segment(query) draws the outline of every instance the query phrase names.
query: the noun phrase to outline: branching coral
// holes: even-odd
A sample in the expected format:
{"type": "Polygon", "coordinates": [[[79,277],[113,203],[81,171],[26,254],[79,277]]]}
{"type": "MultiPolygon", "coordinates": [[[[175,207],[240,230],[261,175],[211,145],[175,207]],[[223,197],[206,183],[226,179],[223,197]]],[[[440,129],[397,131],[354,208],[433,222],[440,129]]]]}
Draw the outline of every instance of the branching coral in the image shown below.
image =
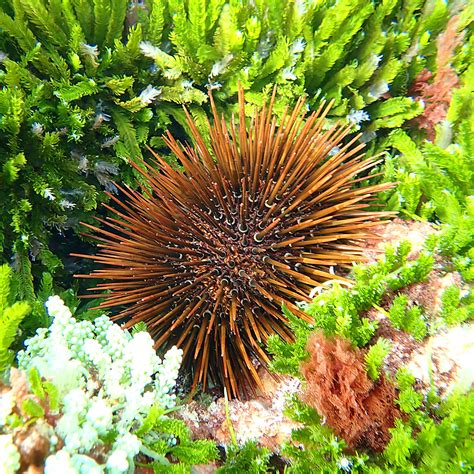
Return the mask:
{"type": "Polygon", "coordinates": [[[302,373],[308,383],[303,399],[326,418],[328,424],[338,436],[342,437],[351,448],[370,448],[377,451],[382,451],[390,438],[389,429],[394,427],[395,421],[399,416],[399,411],[395,405],[396,395],[394,385],[382,376],[378,383],[374,383],[368,376],[364,362],[364,352],[359,349],[352,349],[349,342],[339,337],[328,339],[321,333],[315,333],[308,342],[309,360],[302,365],[302,373]]]}
{"type": "Polygon", "coordinates": [[[239,125],[232,119],[229,128],[214,106],[214,123],[208,125],[212,143],[210,150],[189,113],[188,123],[196,146],[180,145],[169,132],[164,140],[184,167],[184,172],[177,171],[158,155],[154,165],[135,165],[147,184],[141,192],[122,187],[123,199],[110,195],[119,210],[105,206],[120,218],[98,219],[106,228],[85,225],[95,231],[101,250],[97,256],[79,255],[96,261],[106,267],[81,277],[111,280],[97,286],[105,300],[99,307],[122,307],[114,319],[129,318],[128,326],[145,321],[158,346],[175,344],[183,348],[185,365],[194,367],[194,387],[199,383],[206,387],[209,368],[212,378],[219,381],[235,396],[261,383],[252,358],[267,362],[268,358],[261,346],[273,332],[290,341],[291,335],[280,307],[284,303],[302,319],[312,320],[293,303],[294,299],[307,301],[310,290],[320,282],[333,277],[328,267],[361,260],[361,249],[356,243],[369,235],[369,229],[391,214],[372,211],[369,206],[375,194],[391,185],[360,186],[368,180],[367,174],[357,177],[377,164],[377,158],[364,158],[356,136],[343,143],[350,127],[326,124],[325,117],[331,107],[324,103],[305,120],[303,99],[279,121],[272,113],[274,94],[270,104],[255,112],[247,127],[243,90],[239,102],[239,125]]]}
{"type": "MultiPolygon", "coordinates": [[[[160,409],[155,421],[160,421],[166,408],[174,407],[174,394],[170,393],[174,387],[181,359],[181,350],[174,348],[167,352],[162,362],[152,347],[152,340],[147,332],[139,332],[131,336],[103,316],[93,322],[76,320],[58,296],[49,298],[46,304],[50,315],[55,317],[50,329],[39,329],[36,335],[26,342],[27,349],[18,354],[20,371],[12,369],[9,386],[0,387],[0,443],[8,446],[0,454],[0,466],[7,464],[21,466],[22,473],[30,467],[45,465],[45,473],[56,473],[63,469],[72,469],[76,472],[101,473],[121,473],[133,468],[133,460],[145,443],[137,430],[153,410],[160,409]]],[[[161,447],[167,447],[169,435],[161,438],[161,447]]]]}

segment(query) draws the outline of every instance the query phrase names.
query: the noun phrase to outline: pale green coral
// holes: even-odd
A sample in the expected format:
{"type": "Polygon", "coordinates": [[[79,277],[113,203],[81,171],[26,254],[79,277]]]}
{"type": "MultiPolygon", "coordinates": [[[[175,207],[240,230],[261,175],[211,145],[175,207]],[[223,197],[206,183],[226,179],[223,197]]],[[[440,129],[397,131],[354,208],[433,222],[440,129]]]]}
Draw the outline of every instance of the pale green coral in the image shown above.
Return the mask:
{"type": "Polygon", "coordinates": [[[20,467],[20,454],[17,449],[15,445],[11,434],[0,434],[0,474],[15,474],[20,467]]]}
{"type": "MultiPolygon", "coordinates": [[[[52,410],[58,417],[54,432],[63,440],[64,450],[52,455],[46,462],[47,471],[52,472],[60,465],[75,472],[104,472],[115,473],[127,471],[143,445],[133,432],[145,419],[153,406],[172,408],[176,396],[172,393],[179,370],[182,351],[175,348],[170,349],[161,361],[153,348],[153,342],[148,332],[137,332],[132,336],[115,325],[105,316],[97,318],[93,322],[76,320],[60,298],[56,296],[48,299],[46,305],[49,313],[54,319],[49,329],[38,329],[37,335],[25,342],[26,349],[18,353],[19,368],[30,374],[30,384],[36,373],[55,387],[58,406],[52,410]],[[86,455],[96,446],[104,443],[111,444],[105,465],[100,465],[86,455]]],[[[38,377],[34,385],[41,394],[41,382],[38,377]]]]}

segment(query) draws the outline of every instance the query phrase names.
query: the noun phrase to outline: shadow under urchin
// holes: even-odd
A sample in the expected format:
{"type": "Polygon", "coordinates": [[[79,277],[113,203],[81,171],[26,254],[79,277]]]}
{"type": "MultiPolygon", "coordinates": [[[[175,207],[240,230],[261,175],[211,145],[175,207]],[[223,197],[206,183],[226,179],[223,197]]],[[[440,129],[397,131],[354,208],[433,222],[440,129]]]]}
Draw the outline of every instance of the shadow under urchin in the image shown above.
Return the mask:
{"type": "Polygon", "coordinates": [[[200,384],[204,391],[210,380],[226,388],[230,396],[246,396],[262,385],[255,361],[265,364],[269,361],[264,345],[270,335],[277,334],[286,340],[293,339],[281,310],[282,303],[300,318],[310,322],[312,318],[300,310],[295,301],[307,301],[312,288],[335,276],[329,272],[329,266],[346,266],[362,259],[361,241],[370,235],[369,229],[392,213],[371,211],[370,206],[377,193],[388,188],[390,184],[360,186],[368,179],[366,171],[378,164],[377,157],[365,158],[360,152],[364,144],[357,144],[358,135],[343,145],[343,140],[350,131],[350,126],[329,125],[325,118],[331,106],[322,102],[318,110],[305,118],[303,99],[279,118],[273,114],[274,92],[271,101],[246,120],[244,94],[240,89],[238,122],[234,116],[228,125],[218,113],[210,95],[214,121],[208,124],[211,146],[207,145],[187,110],[187,122],[192,133],[193,145],[178,143],[168,131],[163,139],[181,163],[184,171],[178,171],[156,154],[153,165],[143,162],[131,163],[148,184],[138,191],[119,185],[123,200],[109,194],[113,206],[105,205],[117,217],[97,218],[104,227],[83,224],[93,230],[99,249],[97,255],[74,255],[94,260],[102,267],[82,277],[105,280],[92,289],[102,292],[89,297],[105,297],[99,308],[123,307],[112,319],[127,319],[126,328],[143,320],[161,350],[176,344],[184,350],[183,367],[193,373],[193,389],[200,384]]]}

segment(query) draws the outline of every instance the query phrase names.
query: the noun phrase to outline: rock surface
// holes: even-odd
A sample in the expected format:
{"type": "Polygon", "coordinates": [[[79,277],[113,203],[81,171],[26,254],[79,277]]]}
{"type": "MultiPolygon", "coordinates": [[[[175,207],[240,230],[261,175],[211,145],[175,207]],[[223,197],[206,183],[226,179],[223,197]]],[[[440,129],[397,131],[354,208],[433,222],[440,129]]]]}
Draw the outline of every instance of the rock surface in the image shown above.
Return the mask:
{"type": "Polygon", "coordinates": [[[281,444],[290,438],[291,430],[300,426],[283,415],[283,411],[287,398],[300,391],[300,380],[290,377],[282,377],[276,380],[265,371],[261,375],[266,392],[254,399],[245,401],[233,400],[228,401],[229,417],[226,416],[225,399],[221,398],[213,402],[207,407],[194,401],[185,406],[179,413],[180,418],[184,420],[191,430],[195,438],[203,438],[212,439],[221,445],[229,445],[232,441],[231,429],[234,431],[238,444],[241,445],[250,440],[258,440],[259,444],[276,452],[281,444]]]}
{"type": "Polygon", "coordinates": [[[470,323],[444,330],[425,341],[413,354],[408,363],[408,368],[425,389],[429,389],[431,381],[439,388],[442,394],[447,394],[455,388],[466,390],[474,386],[474,323],[470,323]]]}

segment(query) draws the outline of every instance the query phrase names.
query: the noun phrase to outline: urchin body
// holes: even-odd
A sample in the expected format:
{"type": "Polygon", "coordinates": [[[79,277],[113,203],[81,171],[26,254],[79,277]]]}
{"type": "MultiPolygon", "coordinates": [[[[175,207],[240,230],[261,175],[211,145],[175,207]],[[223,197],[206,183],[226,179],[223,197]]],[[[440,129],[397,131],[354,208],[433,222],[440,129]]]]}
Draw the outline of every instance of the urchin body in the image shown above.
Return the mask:
{"type": "Polygon", "coordinates": [[[367,210],[375,193],[387,188],[387,184],[354,188],[354,183],[366,180],[356,176],[376,165],[376,159],[365,159],[359,152],[363,145],[356,145],[357,136],[342,146],[349,129],[335,125],[325,128],[328,109],[324,104],[305,120],[302,101],[278,120],[272,113],[273,100],[246,122],[243,92],[239,96],[239,126],[233,118],[229,126],[218,114],[213,103],[214,121],[209,125],[210,149],[189,114],[188,121],[195,146],[181,145],[169,133],[164,139],[185,170],[177,171],[157,155],[155,165],[141,163],[133,165],[145,179],[148,186],[139,191],[119,187],[124,199],[110,195],[115,207],[107,206],[118,218],[98,219],[104,224],[103,228],[91,226],[101,247],[98,255],[88,257],[105,266],[85,277],[110,280],[97,286],[105,299],[101,307],[126,306],[114,318],[128,318],[127,327],[144,320],[159,347],[180,346],[184,352],[184,364],[193,369],[194,385],[206,386],[209,377],[225,386],[231,395],[244,395],[261,383],[253,361],[269,362],[264,347],[269,336],[276,333],[288,340],[292,337],[280,308],[284,304],[300,317],[310,321],[309,316],[299,310],[295,301],[307,300],[311,288],[332,277],[329,266],[346,265],[361,259],[360,240],[368,237],[370,229],[389,214],[367,210]]]}

